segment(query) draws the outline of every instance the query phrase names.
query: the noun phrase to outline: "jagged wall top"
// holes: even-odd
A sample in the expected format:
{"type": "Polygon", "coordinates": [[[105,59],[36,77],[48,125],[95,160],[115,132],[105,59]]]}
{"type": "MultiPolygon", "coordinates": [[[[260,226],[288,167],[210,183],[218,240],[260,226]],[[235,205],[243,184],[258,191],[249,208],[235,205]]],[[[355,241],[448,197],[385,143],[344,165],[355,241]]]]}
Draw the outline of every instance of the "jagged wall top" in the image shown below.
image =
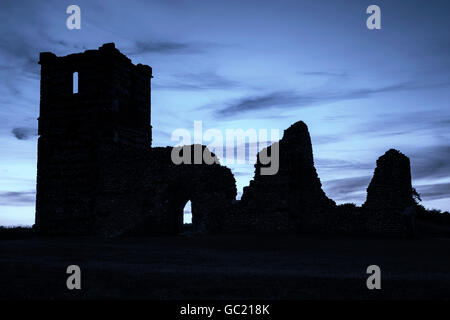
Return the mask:
{"type": "MultiPolygon", "coordinates": [[[[84,52],[71,54],[64,56],[57,56],[51,52],[41,52],[40,55],[39,64],[44,65],[51,64],[56,62],[69,63],[76,63],[82,59],[91,58],[113,58],[127,63],[132,64],[132,60],[123,54],[116,48],[114,43],[105,43],[100,47],[96,50],[85,50],[84,52]]],[[[152,68],[147,65],[137,64],[135,66],[137,71],[139,71],[145,74],[150,77],[152,77],[152,68]]]]}

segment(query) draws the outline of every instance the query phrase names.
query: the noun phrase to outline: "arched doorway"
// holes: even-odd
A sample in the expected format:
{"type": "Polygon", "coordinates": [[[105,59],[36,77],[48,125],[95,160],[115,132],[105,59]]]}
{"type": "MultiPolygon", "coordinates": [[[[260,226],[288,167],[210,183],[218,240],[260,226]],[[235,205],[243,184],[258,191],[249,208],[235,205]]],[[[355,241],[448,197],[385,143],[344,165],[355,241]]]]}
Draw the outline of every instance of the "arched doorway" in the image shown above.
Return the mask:
{"type": "MultiPolygon", "coordinates": [[[[168,207],[167,217],[169,221],[169,233],[176,234],[181,234],[184,230],[184,210],[187,204],[190,200],[189,194],[187,189],[178,184],[171,186],[168,191],[169,192],[168,207]]],[[[191,214],[192,216],[192,210],[190,210],[191,214]]]]}
{"type": "Polygon", "coordinates": [[[231,211],[231,207],[236,195],[236,188],[235,181],[230,169],[219,165],[211,165],[201,164],[185,165],[173,166],[164,186],[155,192],[160,196],[158,201],[154,201],[155,207],[152,212],[152,220],[156,222],[154,227],[159,229],[158,232],[175,235],[190,231],[194,233],[212,233],[219,232],[226,222],[227,216],[231,211]]]}

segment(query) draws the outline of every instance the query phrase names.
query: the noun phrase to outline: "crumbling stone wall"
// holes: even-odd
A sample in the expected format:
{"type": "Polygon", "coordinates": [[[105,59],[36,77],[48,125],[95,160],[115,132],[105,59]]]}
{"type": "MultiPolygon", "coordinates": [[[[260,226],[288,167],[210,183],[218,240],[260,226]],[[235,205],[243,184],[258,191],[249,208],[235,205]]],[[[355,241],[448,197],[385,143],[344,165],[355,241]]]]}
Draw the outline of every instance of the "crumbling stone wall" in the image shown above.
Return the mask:
{"type": "Polygon", "coordinates": [[[399,151],[394,149],[390,149],[382,156],[378,158],[374,175],[367,189],[367,198],[364,207],[370,210],[376,210],[397,212],[402,211],[407,207],[414,204],[412,194],[411,173],[410,162],[409,158],[399,151]]]}
{"type": "MultiPolygon", "coordinates": [[[[204,163],[175,165],[171,159],[172,147],[149,148],[146,152],[134,152],[129,149],[125,157],[117,153],[111,158],[112,164],[107,167],[108,172],[104,172],[109,181],[97,196],[102,205],[96,213],[97,222],[96,229],[106,236],[134,235],[177,234],[183,232],[183,210],[186,204],[190,200],[192,204],[193,228],[194,232],[208,233],[219,232],[222,219],[226,219],[233,201],[236,197],[236,183],[230,169],[220,165],[219,163],[211,165],[204,163]]],[[[193,148],[193,146],[188,146],[184,148],[193,148]]],[[[203,150],[207,147],[202,146],[203,150]]]]}
{"type": "Polygon", "coordinates": [[[408,157],[399,151],[394,149],[389,149],[383,156],[379,157],[376,163],[377,165],[372,179],[367,189],[367,198],[362,207],[367,214],[369,223],[373,232],[384,233],[397,233],[405,231],[405,222],[402,213],[409,206],[416,205],[412,194],[411,174],[410,161],[408,157]]]}
{"type": "MultiPolygon", "coordinates": [[[[234,177],[230,169],[220,165],[214,154],[211,155],[216,159],[217,163],[207,164],[203,161],[197,164],[185,164],[175,165],[171,159],[172,147],[153,148],[151,152],[151,164],[144,180],[144,188],[145,192],[154,196],[146,199],[145,211],[150,213],[144,225],[145,227],[144,233],[148,234],[161,232],[173,234],[179,234],[183,228],[183,210],[186,204],[190,199],[192,206],[192,223],[195,232],[211,233],[220,231],[222,222],[231,213],[231,206],[236,197],[236,185],[234,177]]],[[[193,151],[195,145],[187,147],[193,151]]],[[[206,146],[201,146],[204,151],[206,146]]]]}
{"type": "Polygon", "coordinates": [[[410,168],[409,158],[398,151],[391,149],[378,159],[373,178],[367,190],[367,200],[362,207],[348,204],[338,206],[324,194],[314,165],[311,141],[306,124],[300,121],[288,128],[279,143],[280,167],[278,174],[265,176],[260,173],[262,165],[258,157],[255,166],[255,176],[248,187],[244,188],[242,199],[236,203],[230,220],[228,220],[227,230],[243,232],[290,232],[294,231],[351,234],[405,234],[405,221],[401,214],[405,208],[413,204],[410,168]]]}
{"type": "Polygon", "coordinates": [[[284,231],[324,229],[332,214],[335,203],[327,197],[323,191],[314,165],[311,141],[307,126],[304,122],[299,121],[285,130],[281,140],[258,153],[255,168],[255,175],[249,186],[245,188],[241,200],[236,206],[236,211],[233,217],[233,225],[242,225],[241,229],[249,228],[254,231],[264,231],[277,232],[284,231]],[[270,155],[273,148],[279,148],[279,171],[273,175],[262,175],[260,169],[271,164],[263,165],[260,160],[261,153],[266,151],[270,155]]]}
{"type": "Polygon", "coordinates": [[[332,218],[333,231],[346,234],[362,234],[403,235],[407,233],[406,224],[406,220],[402,213],[407,207],[415,204],[412,195],[412,191],[410,167],[410,161],[408,157],[397,150],[390,149],[382,156],[377,159],[374,175],[367,189],[367,198],[365,203],[360,207],[349,204],[338,206],[332,218]]]}

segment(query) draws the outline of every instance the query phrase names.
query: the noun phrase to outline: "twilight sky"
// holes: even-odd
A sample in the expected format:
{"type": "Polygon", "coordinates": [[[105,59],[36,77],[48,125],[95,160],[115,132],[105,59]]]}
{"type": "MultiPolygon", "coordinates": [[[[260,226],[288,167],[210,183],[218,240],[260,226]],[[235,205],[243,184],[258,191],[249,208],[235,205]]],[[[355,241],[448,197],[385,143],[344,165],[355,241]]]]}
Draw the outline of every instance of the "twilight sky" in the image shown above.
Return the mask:
{"type": "MultiPolygon", "coordinates": [[[[153,66],[152,106],[153,146],[173,145],[170,136],[174,129],[183,128],[193,131],[193,120],[203,120],[203,129],[263,128],[284,130],[299,119],[307,122],[312,139],[316,166],[326,194],[339,203],[349,202],[362,203],[378,157],[390,148],[397,148],[411,158],[413,184],[422,196],[425,207],[450,211],[450,34],[450,1],[361,1],[353,0],[315,1],[229,0],[225,1],[181,0],[40,1],[1,0],[0,9],[0,225],[30,225],[34,223],[37,128],[40,68],[37,63],[40,51],[50,51],[62,55],[98,48],[103,43],[112,42],[135,63],[147,64],[153,66]],[[365,9],[373,3],[381,7],[381,30],[367,30],[365,9]],[[66,9],[71,3],[81,7],[81,30],[67,30],[66,25],[66,9]]],[[[253,175],[253,164],[229,165],[235,174],[239,193],[253,175]]]]}

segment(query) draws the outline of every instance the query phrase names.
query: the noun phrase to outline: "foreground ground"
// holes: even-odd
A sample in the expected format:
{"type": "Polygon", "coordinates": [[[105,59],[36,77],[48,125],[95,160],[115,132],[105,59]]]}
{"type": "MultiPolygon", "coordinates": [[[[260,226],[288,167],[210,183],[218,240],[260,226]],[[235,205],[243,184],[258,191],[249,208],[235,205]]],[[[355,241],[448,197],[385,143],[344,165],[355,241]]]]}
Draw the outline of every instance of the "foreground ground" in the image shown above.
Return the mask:
{"type": "Polygon", "coordinates": [[[289,235],[258,236],[254,235],[217,236],[128,238],[123,239],[69,238],[35,238],[8,240],[0,240],[0,298],[58,299],[222,299],[450,299],[450,238],[418,239],[399,239],[328,237],[289,235]],[[73,264],[81,266],[82,289],[69,291],[66,286],[66,267],[73,264]],[[368,290],[366,286],[366,267],[374,264],[381,267],[381,290],[368,290]]]}

